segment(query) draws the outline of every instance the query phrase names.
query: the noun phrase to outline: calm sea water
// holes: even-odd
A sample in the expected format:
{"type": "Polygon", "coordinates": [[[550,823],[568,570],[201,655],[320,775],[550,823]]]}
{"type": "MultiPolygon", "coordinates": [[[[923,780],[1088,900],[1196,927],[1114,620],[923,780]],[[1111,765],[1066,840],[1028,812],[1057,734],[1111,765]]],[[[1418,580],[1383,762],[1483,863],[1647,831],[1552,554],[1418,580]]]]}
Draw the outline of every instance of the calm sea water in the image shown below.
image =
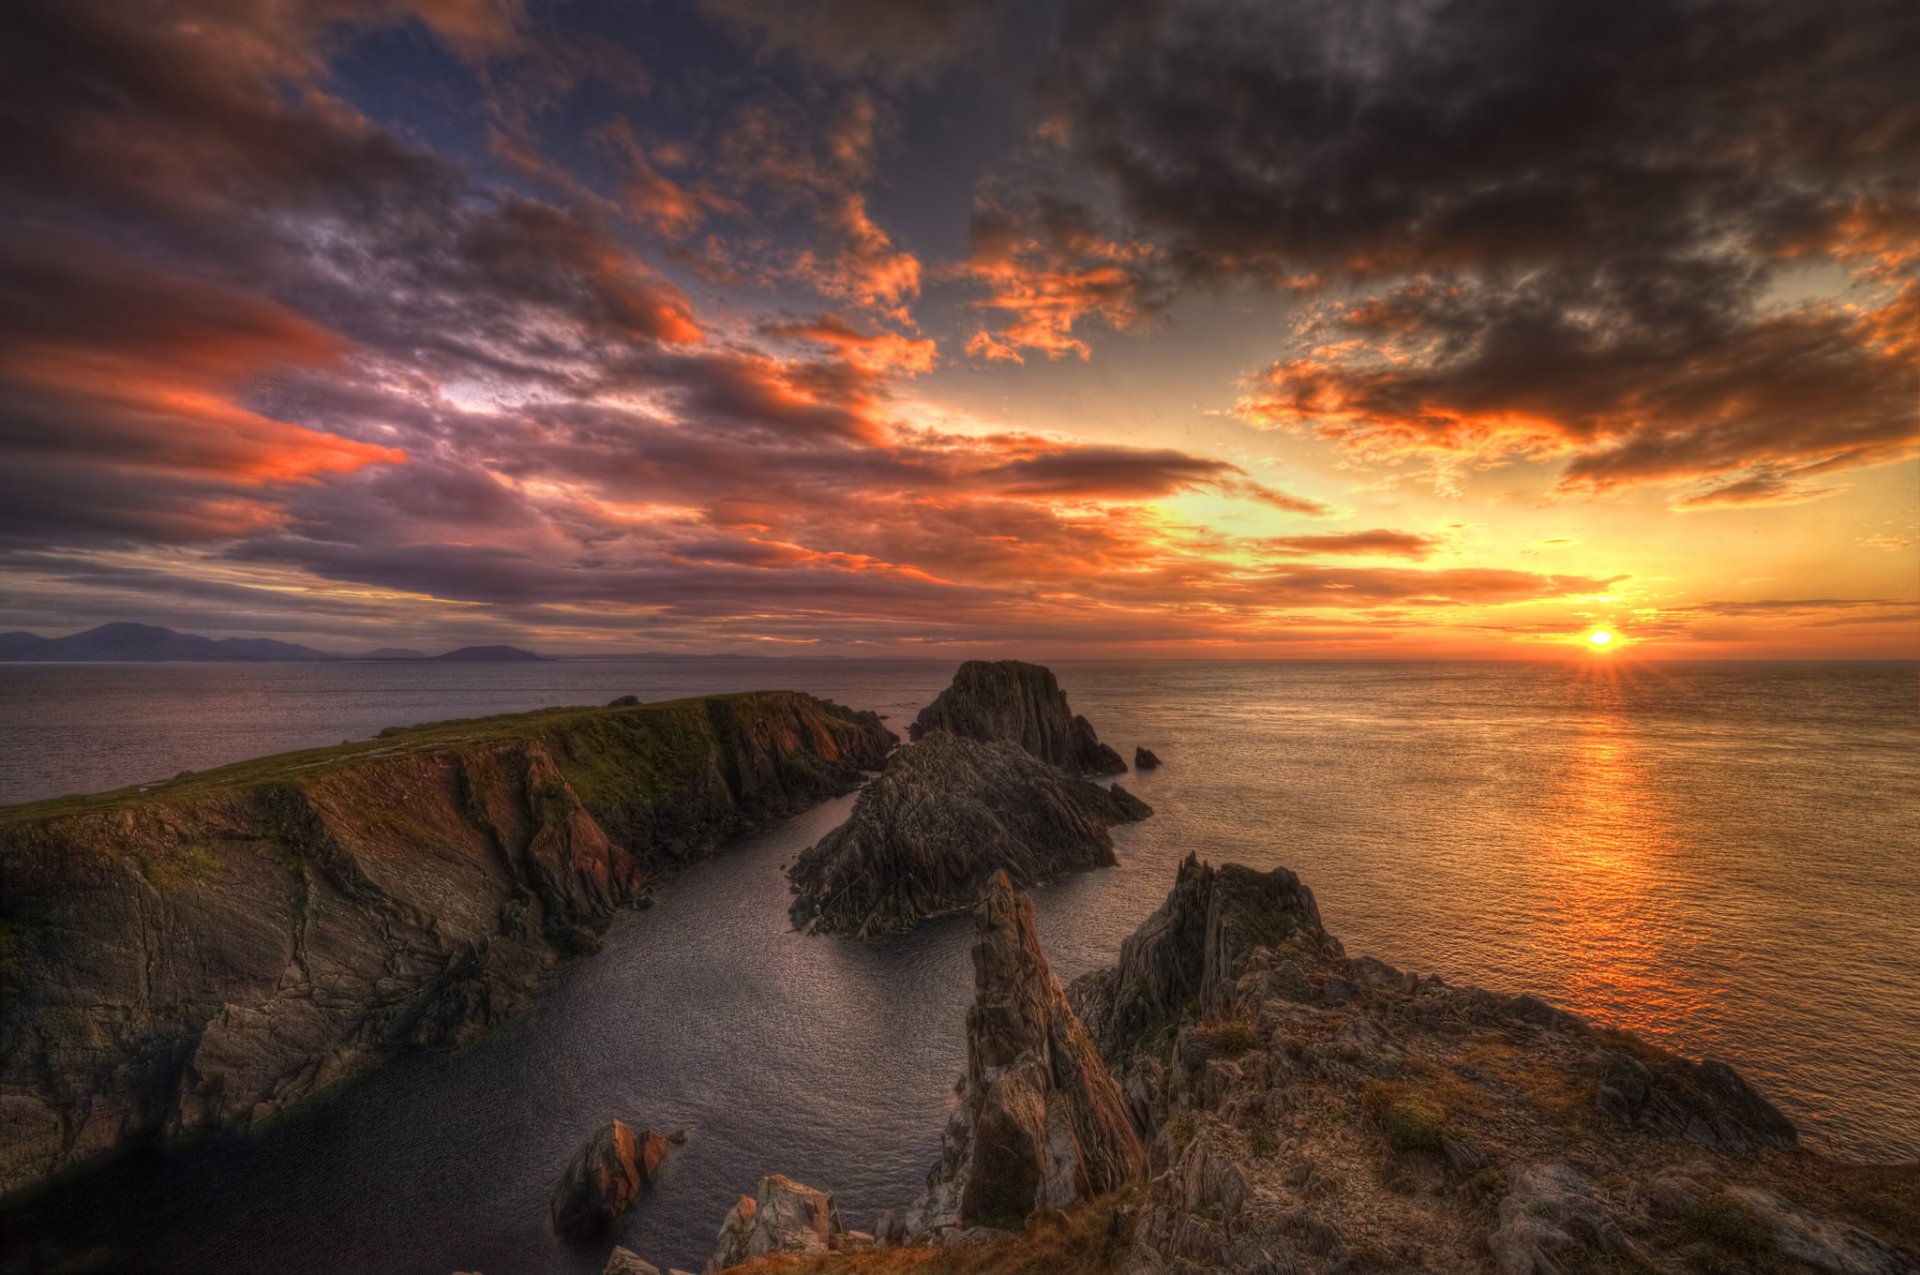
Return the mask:
{"type": "MultiPolygon", "coordinates": [[[[1644,665],[1598,660],[1582,664],[1057,664],[1073,703],[1124,753],[1143,742],[1167,765],[1126,780],[1158,813],[1117,833],[1121,864],[1038,892],[1041,938],[1063,979],[1102,965],[1165,893],[1184,854],[1299,870],[1349,951],[1501,990],[1530,990],[1688,1053],[1727,1058],[1796,1118],[1809,1142],[1861,1160],[1920,1157],[1920,722],[1914,664],[1644,665]]],[[[605,1118],[694,1130],[618,1237],[654,1261],[698,1269],[733,1198],[776,1170],[835,1191],[853,1226],[909,1199],[937,1154],[948,1089],[962,1066],[968,922],[950,917],[877,944],[803,938],[786,930],[784,864],[843,817],[851,798],[815,811],[669,881],[655,909],[618,918],[605,952],[563,970],[530,1012],[455,1056],[412,1055],[260,1137],[139,1157],[40,1196],[2,1220],[11,1246],[50,1235],[173,1271],[597,1271],[610,1244],[571,1249],[546,1232],[546,1194],[575,1146],[605,1118]]],[[[524,665],[0,666],[0,801],[135,782],[267,752],[367,736],[386,725],[560,704],[788,686],[887,713],[898,730],[948,680],[950,663],[640,661],[524,665]]]]}

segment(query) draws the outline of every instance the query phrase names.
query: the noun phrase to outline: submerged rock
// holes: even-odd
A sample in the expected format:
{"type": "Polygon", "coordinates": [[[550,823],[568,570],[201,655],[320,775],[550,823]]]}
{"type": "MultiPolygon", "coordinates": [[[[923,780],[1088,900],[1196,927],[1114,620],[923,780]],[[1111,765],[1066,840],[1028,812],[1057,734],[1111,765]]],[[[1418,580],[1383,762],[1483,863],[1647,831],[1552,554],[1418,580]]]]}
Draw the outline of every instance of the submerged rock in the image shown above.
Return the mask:
{"type": "Polygon", "coordinates": [[[776,1174],[761,1178],[756,1197],[742,1196],[721,1225],[717,1247],[705,1270],[716,1272],[768,1253],[819,1254],[839,1249],[844,1233],[832,1195],[776,1174]]]}
{"type": "Polygon", "coordinates": [[[1040,885],[1070,872],[1115,864],[1109,827],[1149,816],[1152,809],[1117,786],[1110,789],[1068,776],[1005,741],[985,743],[937,730],[893,756],[884,773],[862,791],[848,820],[796,859],[788,874],[798,894],[790,912],[797,927],[865,936],[909,927],[928,915],[974,904],[994,873],[1005,871],[1021,886],[1040,885]]]}
{"type": "Polygon", "coordinates": [[[904,1223],[908,1233],[1019,1226],[1035,1209],[1059,1209],[1138,1180],[1145,1168],[1145,1154],[1121,1093],[1048,968],[1034,931],[1031,903],[1002,872],[994,877],[975,915],[973,955],[976,998],[967,1020],[968,1064],[957,1107],[945,1133],[943,1155],[904,1223]]]}
{"type": "Polygon", "coordinates": [[[573,1157],[550,1198],[549,1217],[555,1233],[565,1238],[583,1238],[603,1234],[641,1195],[654,1178],[669,1148],[665,1137],[650,1128],[637,1136],[623,1121],[615,1120],[602,1127],[573,1157]]]}
{"type": "Polygon", "coordinates": [[[1155,753],[1143,746],[1136,746],[1133,766],[1138,770],[1154,769],[1159,767],[1162,763],[1155,753]]]}
{"type": "Polygon", "coordinates": [[[1128,769],[1116,750],[1100,742],[1090,722],[1073,714],[1052,672],[1043,666],[1011,661],[969,661],[961,666],[950,685],[917,716],[908,733],[915,742],[937,730],[980,741],[1010,741],[1029,753],[1072,774],[1119,774],[1128,769]]]}

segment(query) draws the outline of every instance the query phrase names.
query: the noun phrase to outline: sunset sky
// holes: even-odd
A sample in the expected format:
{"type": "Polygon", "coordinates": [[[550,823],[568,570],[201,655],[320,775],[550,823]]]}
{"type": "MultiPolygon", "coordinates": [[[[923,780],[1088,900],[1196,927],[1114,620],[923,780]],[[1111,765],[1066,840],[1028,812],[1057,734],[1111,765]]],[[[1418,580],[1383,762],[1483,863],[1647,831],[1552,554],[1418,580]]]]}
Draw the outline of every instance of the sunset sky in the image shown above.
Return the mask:
{"type": "Polygon", "coordinates": [[[268,634],[339,650],[506,641],[541,649],[910,655],[1579,656],[1599,625],[1625,656],[1914,656],[1920,637],[1920,6],[1913,3],[1458,0],[1062,4],[563,0],[9,0],[0,23],[0,623],[50,634],[132,619],[218,636],[268,634]]]}

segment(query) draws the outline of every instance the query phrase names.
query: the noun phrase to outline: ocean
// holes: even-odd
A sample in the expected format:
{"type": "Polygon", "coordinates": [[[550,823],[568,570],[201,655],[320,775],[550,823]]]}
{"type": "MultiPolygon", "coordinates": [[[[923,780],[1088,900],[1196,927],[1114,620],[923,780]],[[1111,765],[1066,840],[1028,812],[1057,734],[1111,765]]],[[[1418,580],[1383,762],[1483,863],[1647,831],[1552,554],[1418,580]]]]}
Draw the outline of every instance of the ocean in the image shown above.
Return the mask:
{"type": "MultiPolygon", "coordinates": [[[[1040,937],[1063,981],[1112,961],[1124,936],[1161,902],[1183,856],[1296,869],[1349,952],[1505,992],[1530,991],[1684,1053],[1726,1059],[1795,1119],[1809,1145],[1859,1160],[1920,1159],[1920,670],[1912,663],[1638,663],[1618,655],[1566,663],[1055,663],[1070,699],[1125,756],[1147,744],[1166,765],[1123,779],[1157,814],[1115,831],[1120,864],[1036,892],[1040,937]]],[[[850,1226],[909,1202],[937,1155],[970,999],[967,918],[950,916],[876,943],[799,936],[788,930],[783,866],[846,815],[849,797],[775,828],[669,880],[651,910],[619,916],[603,952],[563,969],[529,1012],[457,1054],[412,1054],[257,1136],[137,1155],[37,1194],[0,1218],[10,1251],[39,1239],[110,1251],[162,1271],[598,1271],[610,1244],[567,1247],[547,1232],[546,1196],[574,1148],[606,1118],[692,1132],[616,1237],[657,1264],[698,1270],[731,1203],[773,1171],[834,1191],[850,1226]]],[[[887,714],[898,732],[950,677],[953,662],[649,660],[492,665],[0,665],[0,802],[136,783],[265,753],[367,737],[385,726],[555,705],[789,686],[887,714]]]]}

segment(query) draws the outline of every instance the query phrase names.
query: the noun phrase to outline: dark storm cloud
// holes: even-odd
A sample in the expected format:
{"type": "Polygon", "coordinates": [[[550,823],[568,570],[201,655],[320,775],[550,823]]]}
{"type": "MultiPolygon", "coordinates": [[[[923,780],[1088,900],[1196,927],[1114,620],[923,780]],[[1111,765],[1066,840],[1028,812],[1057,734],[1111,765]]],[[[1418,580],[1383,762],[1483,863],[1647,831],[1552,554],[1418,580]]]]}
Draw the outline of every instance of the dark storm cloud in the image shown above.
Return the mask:
{"type": "Polygon", "coordinates": [[[768,53],[788,52],[845,75],[870,74],[895,82],[923,76],[979,48],[1006,6],[1004,0],[948,0],[942,3],[902,3],[898,0],[818,0],[801,6],[777,0],[702,0],[702,8],[768,53]]]}
{"type": "MultiPolygon", "coordinates": [[[[1295,0],[1284,4],[1140,2],[1070,4],[1045,90],[1048,135],[1106,184],[1133,236],[1083,235],[1082,244],[1139,242],[1136,257],[1192,287],[1254,282],[1328,296],[1299,338],[1304,349],[1251,376],[1243,412],[1255,422],[1314,430],[1363,455],[1570,456],[1565,485],[1590,490],[1637,482],[1697,482],[1690,505],[1805,497],[1811,474],[1911,455],[1915,412],[1914,331],[1920,234],[1920,98],[1910,87],[1920,56],[1920,9],[1902,0],[1820,5],[1756,5],[1725,0],[1442,0],[1438,3],[1295,0]],[[1856,308],[1794,304],[1795,269],[1824,266],[1855,274],[1856,308]]],[[[1020,345],[1072,349],[1074,321],[1140,312],[1124,300],[1075,309],[1038,289],[1002,332],[983,334],[975,353],[1010,358],[1020,345]]],[[[1052,278],[1097,266],[1103,254],[1082,248],[1050,264],[1052,278]]],[[[999,201],[982,207],[981,244],[997,243],[1009,215],[999,201]]]]}

